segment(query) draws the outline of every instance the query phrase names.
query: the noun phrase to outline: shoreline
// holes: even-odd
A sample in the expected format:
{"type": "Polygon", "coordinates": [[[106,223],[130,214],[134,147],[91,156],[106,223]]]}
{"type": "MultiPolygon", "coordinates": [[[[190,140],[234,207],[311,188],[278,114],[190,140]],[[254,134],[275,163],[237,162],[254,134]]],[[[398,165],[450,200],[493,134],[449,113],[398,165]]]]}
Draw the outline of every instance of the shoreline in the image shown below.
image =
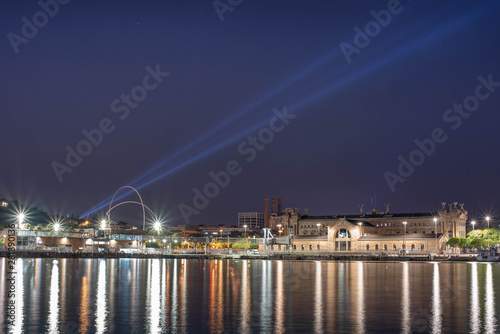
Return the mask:
{"type": "MultiPolygon", "coordinates": [[[[108,253],[92,253],[88,252],[82,253],[64,252],[16,251],[14,253],[16,258],[67,258],[90,259],[154,259],[158,258],[175,259],[244,259],[277,260],[284,260],[297,261],[304,260],[308,261],[312,260],[316,261],[320,260],[329,261],[365,261],[398,262],[404,261],[413,262],[428,262],[432,261],[449,262],[477,262],[476,256],[469,256],[431,257],[430,255],[402,256],[375,255],[355,253],[344,254],[334,253],[315,254],[293,253],[281,253],[259,254],[252,255],[246,254],[146,254],[142,253],[138,254],[108,253]]],[[[0,251],[0,258],[8,258],[8,252],[0,251]]]]}

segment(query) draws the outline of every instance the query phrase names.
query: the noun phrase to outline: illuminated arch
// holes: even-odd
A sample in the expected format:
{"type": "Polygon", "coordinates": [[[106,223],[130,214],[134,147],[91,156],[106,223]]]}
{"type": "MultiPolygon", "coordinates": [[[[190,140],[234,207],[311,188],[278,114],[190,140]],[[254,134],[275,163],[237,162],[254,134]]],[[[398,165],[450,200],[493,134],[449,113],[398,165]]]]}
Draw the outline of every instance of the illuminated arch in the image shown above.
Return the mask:
{"type": "MultiPolygon", "coordinates": [[[[112,198],[110,203],[108,212],[107,213],[109,223],[111,221],[110,216],[110,212],[112,209],[112,204],[114,199],[116,195],[121,189],[125,188],[129,188],[133,190],[138,195],[140,202],[141,207],[142,205],[143,217],[143,230],[145,230],[145,226],[146,218],[145,209],[146,207],[143,202],[142,198],[139,193],[134,187],[130,186],[122,186],[116,191],[112,198]]],[[[149,208],[148,209],[151,211],[149,208]]]]}

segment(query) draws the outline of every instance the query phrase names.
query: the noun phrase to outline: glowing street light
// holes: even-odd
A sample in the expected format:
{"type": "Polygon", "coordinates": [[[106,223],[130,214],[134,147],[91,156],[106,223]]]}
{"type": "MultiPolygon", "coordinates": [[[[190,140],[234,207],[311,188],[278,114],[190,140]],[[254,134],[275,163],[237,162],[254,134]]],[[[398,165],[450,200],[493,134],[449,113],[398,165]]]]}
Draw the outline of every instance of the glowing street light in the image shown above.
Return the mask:
{"type": "Polygon", "coordinates": [[[101,220],[101,224],[100,228],[102,229],[106,229],[107,225],[107,221],[104,219],[101,220]]]}
{"type": "Polygon", "coordinates": [[[53,226],[54,231],[57,232],[59,231],[61,226],[60,225],[59,223],[55,223],[53,226]]]}
{"type": "Polygon", "coordinates": [[[247,225],[243,225],[243,226],[245,230],[245,238],[247,234],[246,231],[248,226],[247,225]]]}
{"type": "Polygon", "coordinates": [[[435,226],[434,235],[435,233],[435,238],[436,254],[437,254],[438,245],[437,244],[437,220],[438,220],[435,216],[433,219],[435,226]]]}
{"type": "Polygon", "coordinates": [[[474,227],[476,223],[475,221],[471,221],[471,224],[473,228],[473,232],[474,231],[474,227]]]}
{"type": "Polygon", "coordinates": [[[155,221],[154,224],[154,229],[155,229],[157,233],[159,233],[161,229],[161,223],[159,221],[155,221]]]}
{"type": "Polygon", "coordinates": [[[487,215],[486,220],[488,224],[488,250],[490,247],[490,236],[489,225],[490,217],[488,216],[487,215]]]}
{"type": "Polygon", "coordinates": [[[25,218],[26,217],[24,213],[20,213],[17,215],[17,219],[19,224],[19,228],[21,229],[25,228],[24,227],[23,223],[25,218]]]}
{"type": "Polygon", "coordinates": [[[404,228],[403,243],[404,254],[405,252],[406,254],[406,246],[405,242],[406,228],[407,222],[405,221],[403,222],[404,228]]]}

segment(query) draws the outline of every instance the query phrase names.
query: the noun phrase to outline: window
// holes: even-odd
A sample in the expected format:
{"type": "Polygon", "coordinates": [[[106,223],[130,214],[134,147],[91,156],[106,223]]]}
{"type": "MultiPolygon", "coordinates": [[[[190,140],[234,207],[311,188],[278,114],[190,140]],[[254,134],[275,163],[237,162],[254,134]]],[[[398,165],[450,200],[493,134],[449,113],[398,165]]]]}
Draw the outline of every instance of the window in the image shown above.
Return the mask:
{"type": "Polygon", "coordinates": [[[336,234],[336,238],[351,238],[350,232],[345,229],[341,229],[339,230],[338,230],[336,234]]]}
{"type": "Polygon", "coordinates": [[[312,245],[309,245],[309,250],[313,251],[312,250],[312,245]]]}
{"type": "Polygon", "coordinates": [[[424,248],[424,244],[421,244],[421,248],[420,246],[422,252],[423,250],[424,252],[425,246],[424,248]]]}
{"type": "Polygon", "coordinates": [[[304,250],[304,245],[303,246],[302,244],[301,249],[304,250]]]}
{"type": "Polygon", "coordinates": [[[320,245],[318,243],[317,248],[318,252],[320,249],[320,245]]]}
{"type": "Polygon", "coordinates": [[[388,249],[388,247],[386,243],[384,246],[384,250],[387,251],[388,249]]]}
{"type": "Polygon", "coordinates": [[[293,249],[296,250],[296,245],[293,245],[293,249]]]}
{"type": "Polygon", "coordinates": [[[397,249],[396,245],[394,243],[393,248],[393,250],[396,251],[397,249]]]}
{"type": "Polygon", "coordinates": [[[448,237],[451,238],[452,236],[452,231],[448,231],[448,237]]]}
{"type": "Polygon", "coordinates": [[[413,243],[411,246],[412,251],[413,250],[415,250],[415,246],[413,243]]]}
{"type": "Polygon", "coordinates": [[[378,250],[379,249],[378,245],[375,245],[375,250],[378,250]]]}
{"type": "Polygon", "coordinates": [[[369,250],[370,248],[370,246],[368,245],[366,245],[366,250],[369,250]]]}
{"type": "Polygon", "coordinates": [[[426,231],[424,230],[423,229],[422,234],[426,234],[426,231]]]}
{"type": "Polygon", "coordinates": [[[435,232],[436,231],[431,231],[431,234],[434,234],[435,232]]]}
{"type": "Polygon", "coordinates": [[[397,231],[397,234],[400,234],[400,231],[397,231]]]}
{"type": "Polygon", "coordinates": [[[127,243],[130,245],[132,245],[132,242],[127,243]]]}
{"type": "Polygon", "coordinates": [[[418,233],[416,232],[418,231],[414,231],[414,234],[418,233]]]}

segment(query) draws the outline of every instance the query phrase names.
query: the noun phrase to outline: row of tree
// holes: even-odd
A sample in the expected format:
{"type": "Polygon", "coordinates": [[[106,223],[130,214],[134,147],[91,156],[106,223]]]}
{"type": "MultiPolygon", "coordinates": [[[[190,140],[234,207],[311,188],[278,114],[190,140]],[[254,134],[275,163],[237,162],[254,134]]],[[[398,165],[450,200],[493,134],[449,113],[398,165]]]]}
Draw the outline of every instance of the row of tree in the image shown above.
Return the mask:
{"type": "Polygon", "coordinates": [[[500,230],[496,229],[485,229],[483,230],[473,230],[468,233],[466,238],[456,237],[450,238],[446,244],[454,248],[459,248],[463,250],[467,249],[488,248],[488,238],[490,247],[500,244],[500,230]]]}

